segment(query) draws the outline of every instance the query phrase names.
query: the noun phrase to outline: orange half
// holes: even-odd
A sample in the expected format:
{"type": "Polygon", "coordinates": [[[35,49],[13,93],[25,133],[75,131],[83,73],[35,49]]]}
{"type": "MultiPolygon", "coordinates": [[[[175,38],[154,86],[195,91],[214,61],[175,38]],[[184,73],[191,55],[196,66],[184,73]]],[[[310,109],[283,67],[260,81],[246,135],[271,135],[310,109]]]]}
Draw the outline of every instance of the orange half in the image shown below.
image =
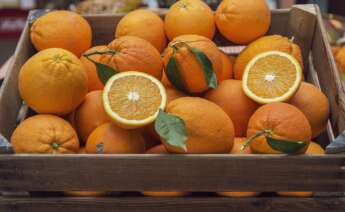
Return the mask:
{"type": "Polygon", "coordinates": [[[248,97],[257,102],[262,104],[286,101],[292,97],[300,86],[302,79],[302,69],[298,61],[292,56],[286,53],[278,51],[268,51],[270,52],[265,52],[258,55],[251,60],[246,67],[243,76],[243,90],[248,97]]]}
{"type": "Polygon", "coordinates": [[[160,109],[164,110],[166,103],[166,92],[164,86],[155,78],[147,74],[140,72],[130,71],[128,72],[121,72],[111,77],[106,84],[103,91],[103,103],[106,112],[115,123],[121,127],[128,129],[138,128],[152,123],[156,118],[160,109]]]}

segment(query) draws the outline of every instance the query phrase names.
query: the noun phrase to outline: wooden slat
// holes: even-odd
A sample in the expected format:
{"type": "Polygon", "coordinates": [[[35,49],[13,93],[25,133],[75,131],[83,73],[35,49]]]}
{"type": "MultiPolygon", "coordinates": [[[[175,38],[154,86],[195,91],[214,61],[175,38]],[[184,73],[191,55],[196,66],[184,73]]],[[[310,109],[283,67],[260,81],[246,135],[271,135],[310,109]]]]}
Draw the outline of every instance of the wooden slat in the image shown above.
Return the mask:
{"type": "Polygon", "coordinates": [[[336,136],[345,129],[345,105],[340,105],[342,99],[345,99],[340,79],[332,53],[328,42],[326,36],[326,32],[324,28],[322,18],[318,12],[317,15],[317,20],[312,46],[312,54],[314,67],[319,77],[321,88],[328,98],[330,103],[331,114],[330,118],[334,131],[335,136],[336,136]]]}
{"type": "Polygon", "coordinates": [[[18,76],[19,71],[21,67],[29,57],[33,54],[34,50],[31,44],[29,36],[29,28],[27,23],[25,27],[21,36],[14,54],[13,62],[8,69],[6,77],[0,91],[0,133],[7,138],[10,136],[17,123],[16,124],[16,119],[20,108],[22,103],[18,90],[17,86],[18,76]]]}
{"type": "Polygon", "coordinates": [[[14,155],[0,156],[0,190],[11,191],[64,191],[68,190],[125,191],[142,191],[146,190],[169,191],[179,190],[184,191],[245,191],[249,190],[260,191],[298,190],[315,191],[340,191],[345,190],[344,166],[345,156],[310,156],[256,155],[245,156],[237,155],[150,155],[63,155],[59,156],[45,155],[14,155]]]}
{"type": "Polygon", "coordinates": [[[0,211],[13,212],[26,212],[30,211],[39,212],[59,212],[63,211],[84,212],[102,211],[103,212],[109,211],[114,212],[149,212],[153,211],[166,212],[207,212],[211,211],[222,212],[237,212],[244,211],[257,212],[268,211],[291,212],[338,212],[345,211],[345,198],[280,198],[276,197],[248,198],[199,197],[181,198],[161,198],[143,197],[139,198],[135,197],[89,198],[69,198],[0,198],[0,211]]]}

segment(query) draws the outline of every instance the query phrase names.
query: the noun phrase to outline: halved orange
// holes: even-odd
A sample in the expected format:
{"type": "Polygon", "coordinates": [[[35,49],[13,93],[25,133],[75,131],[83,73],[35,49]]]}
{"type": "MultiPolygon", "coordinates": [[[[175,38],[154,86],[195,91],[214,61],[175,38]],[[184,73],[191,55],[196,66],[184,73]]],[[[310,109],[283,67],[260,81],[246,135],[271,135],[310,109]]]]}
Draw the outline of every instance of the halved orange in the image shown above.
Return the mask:
{"type": "Polygon", "coordinates": [[[159,109],[164,110],[166,103],[166,92],[164,87],[159,80],[147,74],[140,72],[130,71],[128,72],[121,72],[111,77],[106,84],[103,91],[103,103],[106,112],[115,123],[121,127],[128,129],[138,128],[152,123],[158,115],[159,109]]]}
{"type": "Polygon", "coordinates": [[[298,61],[292,56],[286,53],[278,51],[268,51],[270,52],[265,52],[258,55],[251,60],[246,67],[244,72],[242,81],[243,89],[246,95],[253,100],[259,103],[266,104],[264,103],[281,102],[290,99],[295,93],[299,87],[303,78],[302,69],[298,61]]]}

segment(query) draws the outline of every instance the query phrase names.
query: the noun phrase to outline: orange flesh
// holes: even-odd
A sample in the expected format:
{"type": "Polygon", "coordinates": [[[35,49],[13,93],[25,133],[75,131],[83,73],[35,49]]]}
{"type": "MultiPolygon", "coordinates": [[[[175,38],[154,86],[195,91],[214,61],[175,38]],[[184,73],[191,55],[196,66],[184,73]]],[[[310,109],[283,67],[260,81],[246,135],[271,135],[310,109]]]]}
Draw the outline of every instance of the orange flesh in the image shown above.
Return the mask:
{"type": "Polygon", "coordinates": [[[296,71],[295,67],[287,58],[277,55],[271,55],[260,59],[251,67],[250,72],[248,76],[248,81],[247,85],[250,90],[257,96],[264,98],[270,98],[279,97],[287,93],[292,86],[295,82],[296,76],[296,71]]]}
{"type": "Polygon", "coordinates": [[[162,97],[159,89],[156,84],[155,84],[148,79],[141,76],[127,76],[122,78],[117,79],[112,85],[109,91],[108,96],[110,106],[113,112],[117,113],[121,117],[128,120],[140,120],[145,119],[155,114],[160,105],[162,101],[162,97]]]}

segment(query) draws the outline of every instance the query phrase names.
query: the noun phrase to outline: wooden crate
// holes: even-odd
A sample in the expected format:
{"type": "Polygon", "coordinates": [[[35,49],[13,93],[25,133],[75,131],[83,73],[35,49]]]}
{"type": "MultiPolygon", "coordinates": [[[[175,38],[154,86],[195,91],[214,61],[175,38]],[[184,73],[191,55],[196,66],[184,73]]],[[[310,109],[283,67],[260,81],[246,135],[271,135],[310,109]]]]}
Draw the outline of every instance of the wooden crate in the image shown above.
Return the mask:
{"type": "MultiPolygon", "coordinates": [[[[116,211],[212,211],[315,211],[345,211],[345,197],[343,196],[345,188],[345,155],[307,156],[206,154],[202,155],[150,155],[146,154],[100,155],[71,155],[5,154],[0,156],[0,190],[7,195],[0,198],[0,211],[116,211]],[[60,196],[46,197],[53,191],[67,191],[70,190],[117,191],[173,191],[177,190],[199,192],[189,197],[173,198],[157,198],[134,195],[103,197],[66,197],[60,196]],[[231,198],[217,197],[211,193],[216,191],[312,191],[317,192],[313,198],[294,198],[278,197],[269,193],[260,197],[246,198],[231,198]],[[22,191],[40,191],[36,195],[18,196],[22,191]]],[[[288,10],[273,10],[270,34],[279,34],[291,37],[300,45],[303,51],[306,79],[320,87],[330,100],[331,113],[326,133],[318,138],[318,142],[325,146],[337,135],[345,129],[344,121],[343,96],[340,80],[337,74],[334,60],[327,42],[318,7],[313,5],[300,5],[288,10]]],[[[21,66],[35,51],[29,40],[29,22],[22,35],[15,53],[14,62],[0,92],[0,133],[9,138],[18,121],[18,114],[25,112],[17,87],[17,75],[21,66]]],[[[85,16],[93,28],[94,44],[105,44],[113,39],[114,28],[122,16],[85,16]]],[[[215,41],[220,46],[232,45],[217,34],[215,41]]]]}

